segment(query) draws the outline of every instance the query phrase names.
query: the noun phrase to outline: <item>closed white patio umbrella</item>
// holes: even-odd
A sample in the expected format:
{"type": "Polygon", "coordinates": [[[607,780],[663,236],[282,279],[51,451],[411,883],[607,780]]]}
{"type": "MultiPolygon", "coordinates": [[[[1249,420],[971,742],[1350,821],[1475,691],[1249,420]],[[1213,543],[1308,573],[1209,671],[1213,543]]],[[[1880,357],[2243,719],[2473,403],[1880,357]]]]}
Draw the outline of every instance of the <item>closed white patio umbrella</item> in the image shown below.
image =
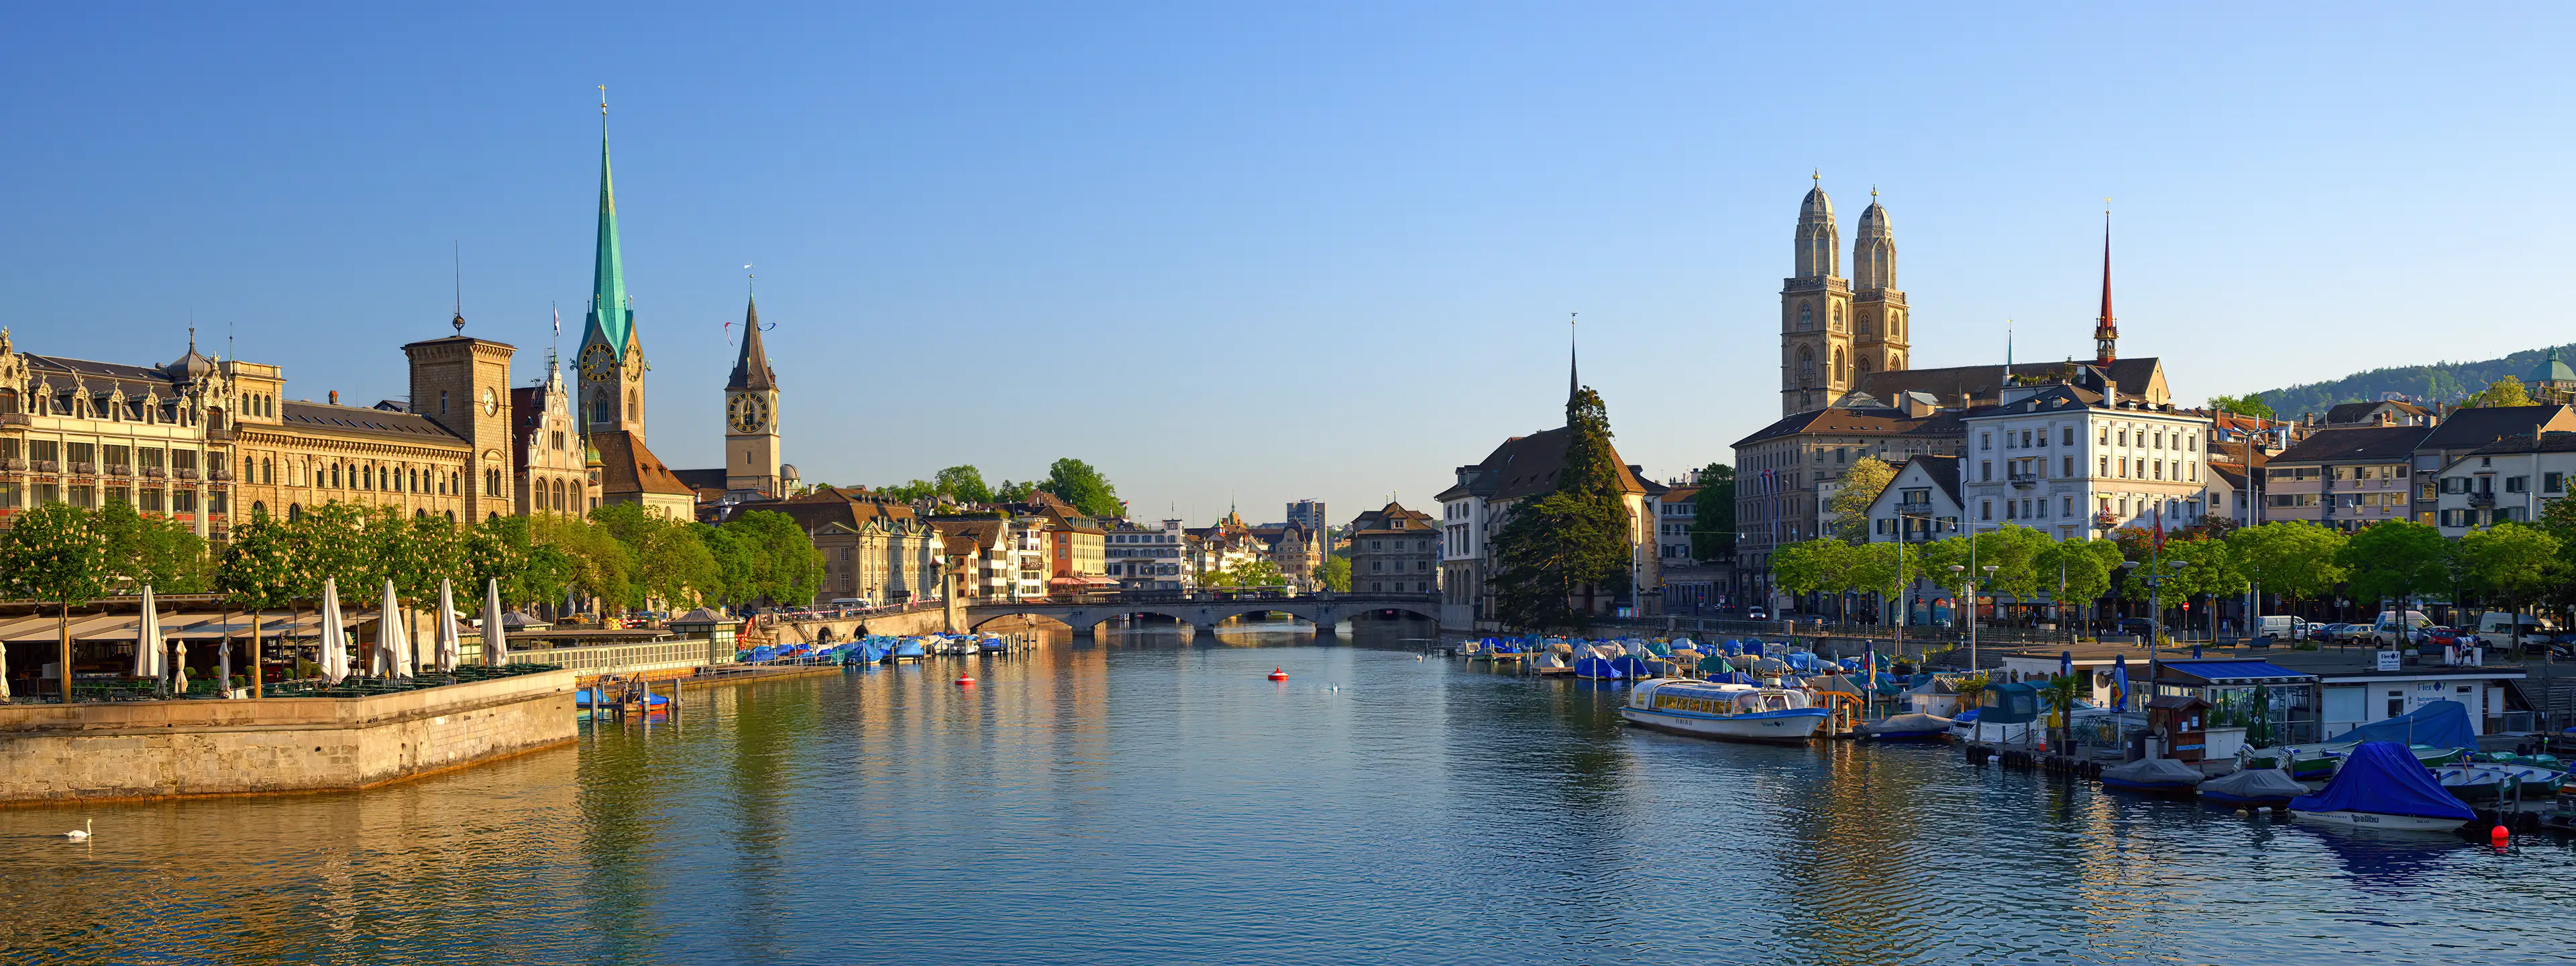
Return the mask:
{"type": "Polygon", "coordinates": [[[149,584],[142,589],[141,615],[138,626],[135,676],[159,681],[166,673],[163,638],[157,612],[157,605],[154,590],[149,584]]]}
{"type": "Polygon", "coordinates": [[[409,636],[402,631],[397,615],[398,603],[395,585],[391,579],[386,579],[380,605],[379,644],[376,655],[379,676],[391,678],[407,678],[412,676],[412,667],[409,636]]]}
{"type": "Polygon", "coordinates": [[[483,650],[484,661],[487,666],[498,667],[507,665],[507,648],[502,616],[501,599],[496,579],[489,579],[487,583],[487,594],[482,618],[483,650]]]}
{"type": "Polygon", "coordinates": [[[461,655],[461,633],[455,617],[452,583],[442,578],[439,593],[435,648],[435,670],[442,672],[452,672],[458,665],[461,655]]]}
{"type": "Polygon", "coordinates": [[[337,597],[335,578],[326,577],[321,611],[320,646],[320,667],[323,678],[335,686],[348,676],[349,663],[347,649],[347,637],[337,597]]]}

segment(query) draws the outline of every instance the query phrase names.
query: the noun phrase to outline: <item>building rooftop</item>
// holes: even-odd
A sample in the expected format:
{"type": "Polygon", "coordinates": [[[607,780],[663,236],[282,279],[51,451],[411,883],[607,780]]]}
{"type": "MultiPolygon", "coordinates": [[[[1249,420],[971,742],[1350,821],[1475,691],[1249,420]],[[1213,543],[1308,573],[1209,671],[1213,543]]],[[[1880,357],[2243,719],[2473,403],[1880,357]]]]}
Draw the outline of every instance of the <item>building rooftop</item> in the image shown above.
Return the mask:
{"type": "Polygon", "coordinates": [[[2269,462],[2273,466],[2343,462],[2403,462],[2435,431],[2435,427],[2413,426],[2353,426],[2319,429],[2295,446],[2274,455],[2269,462]]]}

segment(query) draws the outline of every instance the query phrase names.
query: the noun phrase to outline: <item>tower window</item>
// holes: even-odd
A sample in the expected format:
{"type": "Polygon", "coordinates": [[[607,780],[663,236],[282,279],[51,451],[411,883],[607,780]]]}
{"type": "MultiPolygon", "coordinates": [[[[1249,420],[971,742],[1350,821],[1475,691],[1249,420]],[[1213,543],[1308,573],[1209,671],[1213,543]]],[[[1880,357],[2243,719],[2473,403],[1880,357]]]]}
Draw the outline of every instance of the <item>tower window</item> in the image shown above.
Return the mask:
{"type": "Polygon", "coordinates": [[[1801,331],[1813,330],[1813,316],[1811,304],[1802,302],[1799,307],[1797,328],[1801,331]]]}
{"type": "Polygon", "coordinates": [[[449,391],[441,390],[439,398],[439,411],[441,415],[445,415],[449,413],[449,391]]]}

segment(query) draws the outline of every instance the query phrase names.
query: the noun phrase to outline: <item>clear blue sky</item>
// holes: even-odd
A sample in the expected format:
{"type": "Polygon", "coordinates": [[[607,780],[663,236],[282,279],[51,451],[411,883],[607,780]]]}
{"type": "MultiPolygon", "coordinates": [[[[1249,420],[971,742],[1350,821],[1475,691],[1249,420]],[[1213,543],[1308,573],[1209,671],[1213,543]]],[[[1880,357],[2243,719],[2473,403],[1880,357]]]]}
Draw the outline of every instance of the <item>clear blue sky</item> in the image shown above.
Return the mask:
{"type": "Polygon", "coordinates": [[[447,334],[451,241],[462,243],[468,332],[518,344],[522,380],[541,375],[551,301],[575,338],[590,271],[598,128],[594,85],[609,85],[628,278],[652,372],[651,442],[675,466],[714,465],[744,262],[756,263],[794,461],[810,480],[888,484],[968,461],[994,479],[1037,475],[1058,455],[1089,459],[1149,518],[1175,506],[1201,524],[1235,499],[1259,521],[1294,497],[1325,497],[1340,520],[1395,491],[1417,508],[1502,437],[1560,423],[1567,312],[1582,312],[1585,381],[1603,390],[1623,454],[1662,477],[1717,459],[1776,412],[1775,310],[1799,197],[1819,168],[1849,236],[1874,183],[1892,212],[1921,367],[1996,360],[2010,317],[2025,361],[2089,352],[2103,197],[2114,198],[2123,355],[2160,355],[2184,400],[2439,358],[2479,358],[2570,339],[2566,173],[2570,153],[2568,8],[2200,7],[2101,19],[2056,4],[2010,9],[1472,4],[1391,11],[1383,4],[734,9],[294,8],[51,6],[15,10],[0,40],[0,318],[29,350],[136,363],[177,357],[192,311],[206,340],[287,368],[290,396],[374,399],[403,392],[400,342],[447,334]]]}

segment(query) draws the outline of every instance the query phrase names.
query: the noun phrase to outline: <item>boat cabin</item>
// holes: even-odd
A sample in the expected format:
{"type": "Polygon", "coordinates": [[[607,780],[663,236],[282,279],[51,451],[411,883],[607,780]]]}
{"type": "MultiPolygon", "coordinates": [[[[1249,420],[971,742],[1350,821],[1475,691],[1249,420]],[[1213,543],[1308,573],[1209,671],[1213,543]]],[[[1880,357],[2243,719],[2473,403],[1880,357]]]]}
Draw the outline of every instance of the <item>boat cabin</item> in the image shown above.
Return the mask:
{"type": "Polygon", "coordinates": [[[2188,762],[2199,762],[2208,756],[2207,717],[2212,705],[2198,697],[2179,695],[2165,695],[2151,699],[2147,706],[2149,736],[2160,743],[2160,748],[2148,750],[2148,757],[2159,757],[2188,762]]]}
{"type": "Polygon", "coordinates": [[[1695,684],[1669,684],[1631,694],[1633,702],[1658,710],[1724,715],[1748,714],[1809,708],[1805,693],[1785,689],[1729,684],[1695,684]]]}

